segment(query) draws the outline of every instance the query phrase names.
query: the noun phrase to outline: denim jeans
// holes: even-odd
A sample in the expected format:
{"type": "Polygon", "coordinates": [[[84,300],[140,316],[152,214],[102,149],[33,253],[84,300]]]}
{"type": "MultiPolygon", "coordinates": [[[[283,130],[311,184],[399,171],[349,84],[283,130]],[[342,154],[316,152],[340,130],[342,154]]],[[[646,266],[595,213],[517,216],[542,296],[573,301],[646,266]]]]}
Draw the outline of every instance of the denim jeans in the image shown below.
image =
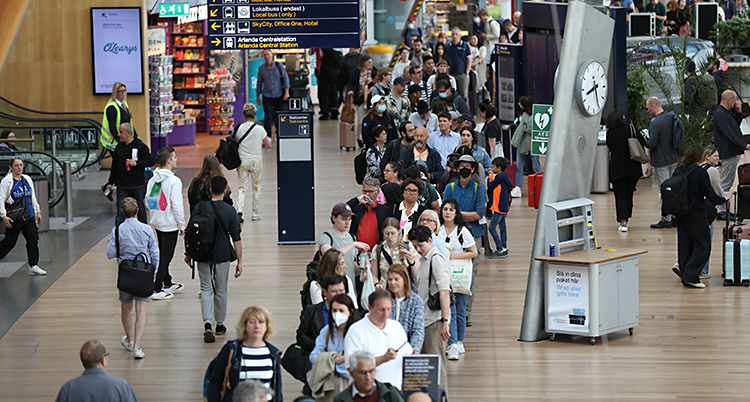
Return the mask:
{"type": "Polygon", "coordinates": [[[526,163],[530,160],[532,164],[533,170],[536,173],[541,173],[540,157],[529,154],[523,156],[517,149],[516,160],[517,163],[516,168],[516,177],[515,179],[516,187],[522,188],[524,172],[526,163]]]}
{"type": "Polygon", "coordinates": [[[507,215],[502,213],[494,212],[491,220],[489,226],[489,231],[493,238],[496,246],[496,251],[500,251],[507,248],[507,244],[506,219],[505,219],[507,215]],[[498,234],[497,228],[499,224],[500,233],[498,234]]]}
{"type": "MultiPolygon", "coordinates": [[[[708,261],[707,259],[707,261],[701,272],[701,274],[708,274],[709,272],[710,256],[708,261]]],[[[710,238],[713,239],[714,227],[714,222],[711,222],[710,229],[710,238]]]]}
{"type": "Polygon", "coordinates": [[[458,340],[462,342],[465,338],[466,326],[466,305],[469,295],[460,293],[455,293],[456,303],[451,307],[450,334],[448,345],[456,344],[458,340]]]}
{"type": "Polygon", "coordinates": [[[137,216],[139,221],[145,224],[148,224],[146,212],[146,208],[144,202],[146,187],[132,188],[126,188],[118,187],[116,191],[117,201],[117,212],[115,225],[121,224],[126,218],[122,211],[122,201],[128,197],[133,197],[138,203],[138,208],[139,208],[137,216]]]}

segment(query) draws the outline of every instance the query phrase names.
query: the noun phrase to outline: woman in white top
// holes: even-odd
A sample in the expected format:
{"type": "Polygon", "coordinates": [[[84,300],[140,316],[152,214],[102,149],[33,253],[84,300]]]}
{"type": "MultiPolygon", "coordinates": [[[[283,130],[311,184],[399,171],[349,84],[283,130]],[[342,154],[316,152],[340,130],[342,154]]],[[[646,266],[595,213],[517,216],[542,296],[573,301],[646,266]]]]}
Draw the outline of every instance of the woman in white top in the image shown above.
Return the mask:
{"type": "MultiPolygon", "coordinates": [[[[399,77],[403,77],[404,72],[404,70],[408,68],[410,63],[409,56],[409,49],[405,48],[402,48],[401,52],[398,59],[393,68],[392,73],[393,78],[399,77]]],[[[411,81],[411,77],[405,78],[409,81],[411,81]]]]}
{"type": "MultiPolygon", "coordinates": [[[[440,217],[442,225],[439,236],[445,240],[450,253],[451,260],[466,259],[470,260],[478,255],[476,244],[472,233],[466,226],[459,207],[458,202],[455,198],[449,197],[443,201],[440,217]]],[[[465,338],[466,322],[466,305],[469,294],[455,293],[456,303],[451,308],[451,317],[456,317],[450,321],[450,335],[446,352],[448,360],[459,360],[459,354],[465,352],[463,342],[465,338]]]]}
{"type": "MultiPolygon", "coordinates": [[[[330,248],[321,256],[318,268],[318,276],[321,280],[333,274],[338,274],[346,278],[346,294],[350,297],[354,304],[356,310],[358,306],[355,286],[350,278],[346,274],[346,264],[344,254],[336,249],[330,248]]],[[[319,281],[314,280],[310,282],[310,296],[312,304],[317,304],[323,301],[323,297],[319,281]]]]}
{"type": "MultiPolygon", "coordinates": [[[[484,88],[486,81],[486,64],[485,60],[487,56],[487,48],[481,44],[477,35],[471,35],[470,42],[472,57],[472,71],[475,75],[476,79],[476,85],[473,90],[476,97],[482,92],[481,89],[484,88]]],[[[476,105],[483,99],[474,100],[476,105]]]]}
{"type": "Polygon", "coordinates": [[[235,206],[237,210],[240,223],[244,222],[243,215],[243,211],[245,200],[245,194],[249,185],[252,185],[252,220],[255,221],[261,218],[259,213],[260,193],[262,162],[262,152],[261,148],[267,149],[271,149],[271,142],[263,126],[255,124],[256,112],[256,106],[251,103],[246,103],[243,108],[244,123],[239,126],[235,132],[234,135],[239,144],[238,152],[242,163],[237,168],[237,172],[239,184],[237,204],[235,206]]]}
{"type": "Polygon", "coordinates": [[[24,165],[23,160],[17,156],[10,158],[10,171],[0,182],[0,216],[5,227],[5,237],[0,244],[0,260],[4,259],[7,254],[13,249],[16,244],[19,234],[23,234],[27,244],[26,246],[30,275],[45,275],[46,271],[42,270],[38,265],[39,254],[38,241],[38,231],[37,224],[41,223],[40,207],[35,196],[33,182],[29,176],[22,174],[24,165]]]}

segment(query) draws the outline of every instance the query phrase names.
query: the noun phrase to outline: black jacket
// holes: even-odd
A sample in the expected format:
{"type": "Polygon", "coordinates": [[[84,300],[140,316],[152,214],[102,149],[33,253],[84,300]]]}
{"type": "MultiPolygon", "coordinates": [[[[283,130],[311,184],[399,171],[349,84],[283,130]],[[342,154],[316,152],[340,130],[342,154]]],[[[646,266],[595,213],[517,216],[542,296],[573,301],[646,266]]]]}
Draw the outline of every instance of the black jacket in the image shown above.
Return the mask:
{"type": "MultiPolygon", "coordinates": [[[[188,189],[188,200],[191,213],[200,201],[207,201],[212,199],[210,188],[210,184],[201,179],[199,179],[192,183],[188,189]]],[[[231,192],[228,188],[223,200],[223,201],[230,205],[233,205],[233,201],[231,198],[231,192]]]]}
{"type": "MultiPolygon", "coordinates": [[[[431,174],[431,183],[439,183],[445,171],[445,167],[442,165],[440,155],[437,151],[426,145],[429,149],[426,163],[428,172],[431,174]]],[[[415,164],[413,149],[415,145],[411,145],[400,155],[399,162],[405,170],[415,164]]]]}
{"type": "Polygon", "coordinates": [[[153,167],[154,161],[149,149],[140,139],[134,137],[130,144],[119,142],[116,147],[112,156],[112,161],[110,175],[108,180],[108,184],[113,184],[123,188],[138,188],[146,186],[145,171],[146,167],[153,167]],[[126,160],[132,158],[132,150],[137,149],[138,160],[136,166],[131,166],[129,171],[126,168],[126,160]]]}
{"type": "Polygon", "coordinates": [[[451,95],[444,99],[439,97],[439,93],[437,90],[433,90],[431,97],[431,104],[438,100],[443,100],[448,107],[448,111],[458,113],[456,114],[470,113],[470,110],[464,99],[462,98],[457,90],[453,89],[451,91],[451,95]]]}
{"type": "MultiPolygon", "coordinates": [[[[233,391],[239,383],[239,375],[241,367],[241,359],[236,352],[233,354],[229,376],[229,385],[225,391],[224,398],[219,397],[229,357],[230,350],[237,348],[232,342],[238,342],[240,346],[239,350],[241,355],[241,345],[242,339],[232,341],[228,341],[223,347],[215,359],[210,375],[208,384],[207,399],[210,402],[232,402],[233,391]]],[[[266,344],[272,357],[274,375],[271,381],[271,388],[274,392],[274,401],[283,402],[282,387],[281,362],[281,352],[274,346],[266,341],[266,344]]]]}
{"type": "MultiPolygon", "coordinates": [[[[351,199],[347,203],[352,210],[352,211],[356,216],[356,218],[352,220],[349,231],[356,240],[360,222],[367,210],[366,206],[360,203],[356,197],[351,199]]],[[[381,228],[387,212],[387,206],[378,203],[374,208],[377,224],[376,230],[379,236],[379,242],[383,241],[381,228]]]]}
{"type": "MultiPolygon", "coordinates": [[[[705,169],[698,167],[688,177],[687,194],[691,209],[705,210],[705,199],[706,199],[715,205],[720,205],[725,203],[726,199],[715,193],[711,185],[710,179],[705,169]]],[[[674,173],[686,171],[686,166],[679,166],[674,173]]]]}
{"type": "Polygon", "coordinates": [[[391,141],[386,144],[385,151],[380,164],[381,171],[384,171],[386,166],[390,162],[397,162],[400,156],[408,147],[408,145],[403,145],[401,137],[391,141]]]}
{"type": "MultiPolygon", "coordinates": [[[[610,151],[609,174],[609,181],[611,182],[623,177],[642,177],[642,165],[630,158],[630,154],[628,140],[631,136],[630,124],[626,123],[612,129],[607,130],[606,144],[610,151]]],[[[641,145],[645,147],[646,141],[637,129],[635,129],[635,136],[641,145]]]]}
{"type": "Polygon", "coordinates": [[[300,323],[296,333],[297,345],[309,353],[315,348],[315,341],[322,328],[327,325],[324,319],[323,309],[325,301],[320,303],[306,306],[302,312],[300,318],[300,323]]]}
{"type": "Polygon", "coordinates": [[[391,141],[398,138],[396,125],[392,117],[385,111],[380,117],[377,114],[370,112],[363,118],[361,131],[363,140],[365,144],[365,148],[370,148],[375,142],[370,135],[370,131],[374,128],[380,126],[386,128],[388,141],[391,141]]]}
{"type": "Polygon", "coordinates": [[[342,57],[343,57],[341,53],[331,48],[323,48],[322,50],[323,54],[321,59],[319,75],[319,80],[335,83],[337,80],[340,72],[342,57]]]}
{"type": "Polygon", "coordinates": [[[729,158],[743,154],[747,144],[743,141],[743,137],[739,127],[735,119],[729,111],[724,106],[720,105],[716,109],[713,120],[714,126],[714,141],[719,153],[721,159],[729,158]]]}

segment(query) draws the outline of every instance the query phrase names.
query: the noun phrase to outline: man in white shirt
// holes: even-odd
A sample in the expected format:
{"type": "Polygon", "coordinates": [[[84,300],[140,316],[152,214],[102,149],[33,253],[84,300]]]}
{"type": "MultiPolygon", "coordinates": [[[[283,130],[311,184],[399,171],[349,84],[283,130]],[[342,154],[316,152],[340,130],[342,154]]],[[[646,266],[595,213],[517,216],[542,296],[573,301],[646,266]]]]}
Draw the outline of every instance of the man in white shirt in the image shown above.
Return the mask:
{"type": "Polygon", "coordinates": [[[379,382],[387,382],[401,390],[403,355],[413,354],[413,348],[408,342],[406,333],[399,322],[388,318],[392,308],[391,294],[381,289],[377,289],[369,296],[369,312],[365,318],[352,325],[346,335],[344,348],[347,367],[349,369],[349,357],[356,351],[367,351],[376,356],[376,365],[378,369],[374,378],[379,382]]]}
{"type": "Polygon", "coordinates": [[[428,104],[424,101],[420,101],[417,105],[417,111],[411,114],[408,120],[416,127],[425,127],[427,131],[431,133],[439,130],[438,122],[438,118],[435,114],[430,111],[428,104]]]}

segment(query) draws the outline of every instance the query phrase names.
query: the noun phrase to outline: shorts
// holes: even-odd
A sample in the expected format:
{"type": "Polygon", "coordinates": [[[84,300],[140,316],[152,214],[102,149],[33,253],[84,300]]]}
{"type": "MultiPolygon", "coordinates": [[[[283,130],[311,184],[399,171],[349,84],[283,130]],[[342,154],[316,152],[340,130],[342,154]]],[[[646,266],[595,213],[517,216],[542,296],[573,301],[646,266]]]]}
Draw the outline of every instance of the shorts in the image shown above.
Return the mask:
{"type": "Polygon", "coordinates": [[[119,290],[119,300],[121,303],[128,304],[132,302],[134,301],[132,300],[139,301],[140,301],[148,303],[149,299],[149,297],[145,297],[135,296],[123,291],[119,290]]]}

